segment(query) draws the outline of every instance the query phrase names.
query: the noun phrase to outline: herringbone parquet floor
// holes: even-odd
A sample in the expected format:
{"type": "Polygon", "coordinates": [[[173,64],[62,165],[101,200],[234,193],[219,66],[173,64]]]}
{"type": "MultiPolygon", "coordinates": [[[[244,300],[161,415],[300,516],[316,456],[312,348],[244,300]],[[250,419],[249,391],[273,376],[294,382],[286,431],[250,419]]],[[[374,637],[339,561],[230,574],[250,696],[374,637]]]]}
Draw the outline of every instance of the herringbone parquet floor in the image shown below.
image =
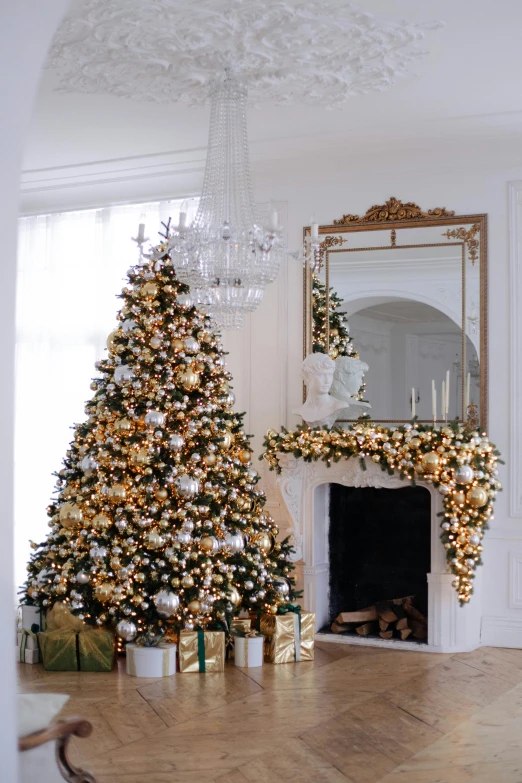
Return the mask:
{"type": "Polygon", "coordinates": [[[125,675],[123,659],[112,673],[46,673],[41,666],[19,665],[20,688],[26,692],[65,692],[72,696],[63,714],[87,717],[95,727],[91,738],[74,741],[73,759],[96,776],[99,783],[522,783],[522,650],[488,648],[451,656],[324,644],[317,645],[315,662],[241,670],[228,663],[224,674],[181,674],[157,680],[134,679],[125,675]]]}

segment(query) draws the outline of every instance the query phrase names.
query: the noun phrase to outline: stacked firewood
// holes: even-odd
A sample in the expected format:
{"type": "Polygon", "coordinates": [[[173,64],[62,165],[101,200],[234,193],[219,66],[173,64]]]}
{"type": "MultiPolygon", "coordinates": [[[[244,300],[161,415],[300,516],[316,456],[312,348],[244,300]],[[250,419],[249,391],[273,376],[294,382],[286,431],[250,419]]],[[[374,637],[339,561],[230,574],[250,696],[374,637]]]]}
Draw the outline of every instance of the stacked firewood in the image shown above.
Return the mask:
{"type": "Polygon", "coordinates": [[[377,635],[386,640],[398,638],[404,641],[411,636],[418,640],[425,640],[427,636],[427,619],[413,604],[414,596],[376,602],[375,605],[351,612],[341,612],[331,626],[332,631],[339,634],[355,631],[359,636],[377,635]]]}

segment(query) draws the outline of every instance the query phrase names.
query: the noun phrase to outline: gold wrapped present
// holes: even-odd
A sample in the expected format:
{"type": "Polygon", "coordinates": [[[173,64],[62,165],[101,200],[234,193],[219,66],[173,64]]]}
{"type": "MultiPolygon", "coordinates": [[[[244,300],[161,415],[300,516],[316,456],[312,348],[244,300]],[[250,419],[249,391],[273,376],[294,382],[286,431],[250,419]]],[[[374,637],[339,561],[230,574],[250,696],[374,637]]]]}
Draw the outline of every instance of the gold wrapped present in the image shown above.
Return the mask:
{"type": "Polygon", "coordinates": [[[265,638],[265,660],[277,664],[299,661],[310,661],[314,659],[315,614],[310,612],[294,612],[290,611],[282,615],[265,614],[261,616],[260,629],[265,638]]]}
{"type": "Polygon", "coordinates": [[[114,665],[115,647],[114,634],[110,631],[102,629],[91,629],[87,628],[81,632],[70,629],[65,629],[43,632],[39,634],[39,642],[42,655],[42,661],[46,671],[111,671],[114,665]]]}
{"type": "Polygon", "coordinates": [[[234,633],[234,629],[238,630],[239,629],[245,632],[251,629],[252,620],[249,618],[240,618],[236,617],[232,619],[230,629],[232,634],[234,633]]]}
{"type": "Polygon", "coordinates": [[[180,671],[185,673],[192,672],[220,672],[224,670],[225,652],[225,635],[223,631],[199,631],[181,631],[179,641],[179,657],[180,671]]]}

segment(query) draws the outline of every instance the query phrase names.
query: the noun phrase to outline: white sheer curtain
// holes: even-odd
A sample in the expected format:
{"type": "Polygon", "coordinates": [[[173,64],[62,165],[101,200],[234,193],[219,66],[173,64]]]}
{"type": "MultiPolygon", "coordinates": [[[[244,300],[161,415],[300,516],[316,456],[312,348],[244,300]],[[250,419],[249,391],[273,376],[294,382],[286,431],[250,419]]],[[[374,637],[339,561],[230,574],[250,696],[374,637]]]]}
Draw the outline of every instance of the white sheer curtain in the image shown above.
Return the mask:
{"type": "Polygon", "coordinates": [[[159,238],[160,222],[172,217],[177,223],[181,201],[163,201],[20,218],[17,307],[15,446],[15,574],[17,586],[24,582],[29,551],[29,540],[42,541],[47,531],[46,508],[51,497],[55,480],[52,473],[61,469],[61,462],[72,436],[71,425],[84,419],[84,403],[92,394],[89,384],[95,373],[94,362],[103,355],[107,336],[115,324],[115,316],[120,304],[116,296],[121,290],[127,268],[137,260],[137,249],[129,237],[136,236],[140,215],[145,213],[146,233],[154,244],[159,238]]]}

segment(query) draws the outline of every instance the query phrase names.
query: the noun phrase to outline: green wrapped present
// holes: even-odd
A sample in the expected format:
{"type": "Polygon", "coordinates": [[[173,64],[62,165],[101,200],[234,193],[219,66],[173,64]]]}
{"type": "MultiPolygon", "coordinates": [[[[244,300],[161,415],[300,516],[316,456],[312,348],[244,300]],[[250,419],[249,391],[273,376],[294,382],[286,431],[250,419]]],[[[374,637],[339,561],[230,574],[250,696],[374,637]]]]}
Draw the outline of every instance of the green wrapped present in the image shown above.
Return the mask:
{"type": "Polygon", "coordinates": [[[113,670],[115,655],[115,636],[110,630],[86,628],[80,631],[64,628],[56,630],[43,632],[38,635],[44,669],[48,671],[87,671],[96,672],[113,670]]]}

